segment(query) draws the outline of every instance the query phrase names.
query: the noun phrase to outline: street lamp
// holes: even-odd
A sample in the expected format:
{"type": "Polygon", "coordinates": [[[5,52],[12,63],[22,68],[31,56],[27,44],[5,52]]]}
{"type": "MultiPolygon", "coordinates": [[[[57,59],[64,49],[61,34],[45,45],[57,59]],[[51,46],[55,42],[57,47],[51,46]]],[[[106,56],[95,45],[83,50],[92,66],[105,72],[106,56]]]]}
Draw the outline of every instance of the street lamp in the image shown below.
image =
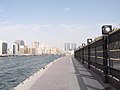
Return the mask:
{"type": "Polygon", "coordinates": [[[85,43],[82,43],[82,47],[86,46],[85,45],[85,43]]]}
{"type": "Polygon", "coordinates": [[[92,41],[92,39],[87,39],[87,44],[90,44],[92,41]]]}
{"type": "Polygon", "coordinates": [[[108,52],[109,48],[108,50],[109,37],[109,33],[112,32],[112,25],[104,25],[103,27],[102,25],[102,29],[103,41],[103,65],[104,69],[103,67],[104,75],[104,81],[105,83],[108,82],[108,77],[107,79],[108,75],[108,52]]]}
{"type": "Polygon", "coordinates": [[[112,33],[112,25],[106,25],[102,26],[102,34],[104,35],[108,35],[111,31],[112,33]]]}

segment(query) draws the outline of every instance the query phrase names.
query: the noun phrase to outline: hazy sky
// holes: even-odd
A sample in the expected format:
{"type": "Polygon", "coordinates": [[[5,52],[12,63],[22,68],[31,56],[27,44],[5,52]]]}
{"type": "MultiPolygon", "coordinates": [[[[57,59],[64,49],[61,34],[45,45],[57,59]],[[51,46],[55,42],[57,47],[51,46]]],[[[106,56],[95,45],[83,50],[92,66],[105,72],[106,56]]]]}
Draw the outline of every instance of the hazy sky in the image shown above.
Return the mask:
{"type": "Polygon", "coordinates": [[[17,39],[21,39],[25,41],[26,43],[30,45],[33,40],[35,40],[41,42],[45,42],[51,45],[52,46],[63,48],[65,42],[74,42],[78,44],[76,45],[81,45],[82,42],[86,42],[87,37],[88,38],[93,38],[97,36],[101,35],[101,29],[100,29],[103,24],[113,24],[114,27],[119,27],[120,21],[120,8],[119,3],[120,5],[120,0],[0,0],[0,40],[5,40],[9,43],[11,44],[17,39]]]}

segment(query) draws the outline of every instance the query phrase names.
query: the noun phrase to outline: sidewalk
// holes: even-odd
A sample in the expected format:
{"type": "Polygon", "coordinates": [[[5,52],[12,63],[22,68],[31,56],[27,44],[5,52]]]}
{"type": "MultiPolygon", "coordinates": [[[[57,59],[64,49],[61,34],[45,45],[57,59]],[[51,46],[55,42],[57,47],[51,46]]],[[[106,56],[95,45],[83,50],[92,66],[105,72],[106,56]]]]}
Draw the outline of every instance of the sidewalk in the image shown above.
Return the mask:
{"type": "MultiPolygon", "coordinates": [[[[75,59],[70,57],[65,57],[61,58],[50,66],[35,82],[36,83],[34,83],[29,87],[31,88],[25,89],[25,88],[21,90],[116,90],[112,88],[113,89],[108,88],[110,89],[106,89],[104,88],[109,87],[109,85],[105,85],[102,81],[99,76],[94,73],[90,70],[87,69],[82,65],[75,59]],[[96,80],[97,79],[99,80],[96,80]]],[[[16,89],[14,90],[18,90],[20,89],[16,89]]],[[[23,86],[24,88],[24,85],[23,86]]]]}
{"type": "Polygon", "coordinates": [[[73,58],[74,67],[76,72],[75,72],[79,83],[80,89],[81,90],[117,90],[114,88],[109,84],[107,84],[103,83],[103,81],[101,77],[95,73],[90,69],[87,69],[87,67],[81,64],[75,59],[73,58]]]}
{"type": "Polygon", "coordinates": [[[80,90],[76,75],[73,73],[75,72],[72,61],[70,58],[71,57],[67,57],[63,58],[58,61],[53,65],[39,78],[33,85],[33,86],[30,87],[29,90],[80,90]]]}

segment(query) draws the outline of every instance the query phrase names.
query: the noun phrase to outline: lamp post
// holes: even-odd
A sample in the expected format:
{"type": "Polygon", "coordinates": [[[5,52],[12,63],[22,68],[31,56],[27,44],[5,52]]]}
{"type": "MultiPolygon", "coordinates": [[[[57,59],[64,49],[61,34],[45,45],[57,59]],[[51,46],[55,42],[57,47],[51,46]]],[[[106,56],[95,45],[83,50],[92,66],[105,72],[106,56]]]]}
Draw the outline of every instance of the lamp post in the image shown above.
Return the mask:
{"type": "Polygon", "coordinates": [[[84,49],[85,43],[82,43],[82,64],[84,64],[84,49]]]}
{"type": "Polygon", "coordinates": [[[91,64],[90,57],[90,44],[92,41],[92,39],[87,39],[88,49],[88,69],[90,69],[90,62],[91,64]]]}
{"type": "Polygon", "coordinates": [[[112,32],[112,26],[110,25],[104,25],[103,27],[102,25],[102,29],[103,41],[103,64],[104,68],[103,66],[104,76],[104,82],[107,83],[108,81],[107,77],[108,73],[108,67],[107,62],[108,64],[107,58],[108,60],[108,49],[107,45],[109,42],[109,37],[108,37],[110,32],[112,32]]]}

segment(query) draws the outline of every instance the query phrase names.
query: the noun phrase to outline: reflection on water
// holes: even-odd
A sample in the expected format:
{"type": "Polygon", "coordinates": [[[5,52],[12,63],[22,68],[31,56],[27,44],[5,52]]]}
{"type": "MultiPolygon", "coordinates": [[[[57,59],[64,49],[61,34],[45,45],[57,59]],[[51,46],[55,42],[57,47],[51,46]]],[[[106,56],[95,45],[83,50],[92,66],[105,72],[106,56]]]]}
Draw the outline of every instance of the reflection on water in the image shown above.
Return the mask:
{"type": "Polygon", "coordinates": [[[44,66],[54,60],[60,57],[61,56],[55,55],[49,55],[45,56],[36,56],[20,57],[4,57],[0,58],[0,90],[9,90],[17,85],[31,75],[44,66]]]}

